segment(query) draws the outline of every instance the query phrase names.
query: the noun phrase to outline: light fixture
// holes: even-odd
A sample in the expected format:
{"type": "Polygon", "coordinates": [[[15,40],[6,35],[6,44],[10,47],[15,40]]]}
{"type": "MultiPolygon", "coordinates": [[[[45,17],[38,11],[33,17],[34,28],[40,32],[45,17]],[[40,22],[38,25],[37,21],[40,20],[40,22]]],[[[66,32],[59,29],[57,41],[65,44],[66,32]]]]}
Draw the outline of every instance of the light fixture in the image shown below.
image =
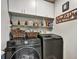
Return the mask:
{"type": "Polygon", "coordinates": [[[54,3],[56,1],[54,0],[44,0],[51,3],[54,3]]]}

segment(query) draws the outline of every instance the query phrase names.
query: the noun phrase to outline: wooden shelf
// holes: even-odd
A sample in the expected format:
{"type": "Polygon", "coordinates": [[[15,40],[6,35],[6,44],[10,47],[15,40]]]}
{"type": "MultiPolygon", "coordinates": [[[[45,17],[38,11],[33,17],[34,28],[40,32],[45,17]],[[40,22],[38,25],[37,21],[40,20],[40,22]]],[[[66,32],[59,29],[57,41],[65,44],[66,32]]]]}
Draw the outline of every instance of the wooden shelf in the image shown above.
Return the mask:
{"type": "Polygon", "coordinates": [[[54,18],[42,16],[34,15],[29,14],[21,13],[10,11],[8,12],[10,16],[15,16],[26,17],[35,18],[33,17],[37,18],[35,17],[40,18],[48,18],[54,20],[54,18]]]}
{"type": "Polygon", "coordinates": [[[12,25],[9,27],[14,28],[12,27],[23,28],[28,28],[26,27],[33,28],[51,28],[53,27],[45,26],[34,26],[22,25],[12,25]]]}
{"type": "Polygon", "coordinates": [[[42,31],[45,30],[46,31],[47,30],[47,31],[51,31],[53,29],[53,25],[52,26],[42,26],[41,24],[43,23],[44,25],[49,25],[50,23],[53,23],[54,18],[44,17],[43,16],[38,16],[38,15],[29,15],[29,14],[25,14],[25,13],[17,13],[17,12],[11,12],[11,11],[9,11],[10,20],[12,21],[12,24],[10,23],[11,25],[10,25],[10,28],[14,29],[13,28],[22,28],[22,31],[24,29],[24,30],[29,30],[27,29],[28,28],[32,30],[33,29],[33,30],[39,29],[40,30],[40,29],[43,29],[42,31]],[[19,26],[18,23],[15,25],[14,22],[16,23],[16,21],[15,20],[17,20],[20,21],[23,20],[23,22],[26,22],[27,21],[28,25],[20,24],[19,26]],[[38,26],[34,26],[32,25],[32,26],[29,26],[30,25],[28,21],[32,21],[35,22],[35,21],[38,21],[38,24],[39,24],[38,26]],[[12,20],[13,20],[13,21],[12,20]],[[42,23],[41,23],[42,22],[42,23]],[[49,23],[48,23],[49,22],[49,23]]]}

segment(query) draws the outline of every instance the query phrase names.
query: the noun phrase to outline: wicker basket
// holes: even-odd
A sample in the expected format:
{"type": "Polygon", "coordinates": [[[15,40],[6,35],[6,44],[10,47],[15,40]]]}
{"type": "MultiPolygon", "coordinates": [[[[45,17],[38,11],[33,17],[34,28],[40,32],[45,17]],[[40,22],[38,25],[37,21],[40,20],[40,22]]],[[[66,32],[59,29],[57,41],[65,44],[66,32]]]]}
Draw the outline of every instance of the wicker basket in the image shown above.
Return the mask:
{"type": "Polygon", "coordinates": [[[29,38],[37,38],[38,34],[38,32],[26,32],[26,36],[29,38]]]}
{"type": "Polygon", "coordinates": [[[25,37],[25,31],[17,29],[13,30],[11,30],[11,35],[12,33],[13,38],[24,37],[25,37]]]}

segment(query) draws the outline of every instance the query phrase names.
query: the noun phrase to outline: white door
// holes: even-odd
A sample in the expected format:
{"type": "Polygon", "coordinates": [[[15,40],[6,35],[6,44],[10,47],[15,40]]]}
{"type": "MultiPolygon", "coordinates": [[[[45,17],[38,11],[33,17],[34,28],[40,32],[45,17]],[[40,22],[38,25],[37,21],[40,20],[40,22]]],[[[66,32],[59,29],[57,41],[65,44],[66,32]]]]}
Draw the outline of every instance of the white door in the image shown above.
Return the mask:
{"type": "Polygon", "coordinates": [[[47,2],[43,0],[38,0],[36,1],[37,11],[37,15],[41,16],[54,18],[54,4],[47,2]]]}
{"type": "Polygon", "coordinates": [[[35,6],[36,8],[35,3],[36,3],[35,0],[9,0],[9,11],[21,13],[31,14],[35,15],[35,6]]]}

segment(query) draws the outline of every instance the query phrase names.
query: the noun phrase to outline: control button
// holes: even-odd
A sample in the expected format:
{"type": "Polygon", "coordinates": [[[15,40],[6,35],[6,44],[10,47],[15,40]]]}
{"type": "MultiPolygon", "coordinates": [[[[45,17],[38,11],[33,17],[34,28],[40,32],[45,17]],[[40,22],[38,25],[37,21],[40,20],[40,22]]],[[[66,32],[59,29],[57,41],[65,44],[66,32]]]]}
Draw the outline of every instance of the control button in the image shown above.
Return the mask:
{"type": "Polygon", "coordinates": [[[28,44],[28,41],[24,41],[24,44],[28,44]]]}

